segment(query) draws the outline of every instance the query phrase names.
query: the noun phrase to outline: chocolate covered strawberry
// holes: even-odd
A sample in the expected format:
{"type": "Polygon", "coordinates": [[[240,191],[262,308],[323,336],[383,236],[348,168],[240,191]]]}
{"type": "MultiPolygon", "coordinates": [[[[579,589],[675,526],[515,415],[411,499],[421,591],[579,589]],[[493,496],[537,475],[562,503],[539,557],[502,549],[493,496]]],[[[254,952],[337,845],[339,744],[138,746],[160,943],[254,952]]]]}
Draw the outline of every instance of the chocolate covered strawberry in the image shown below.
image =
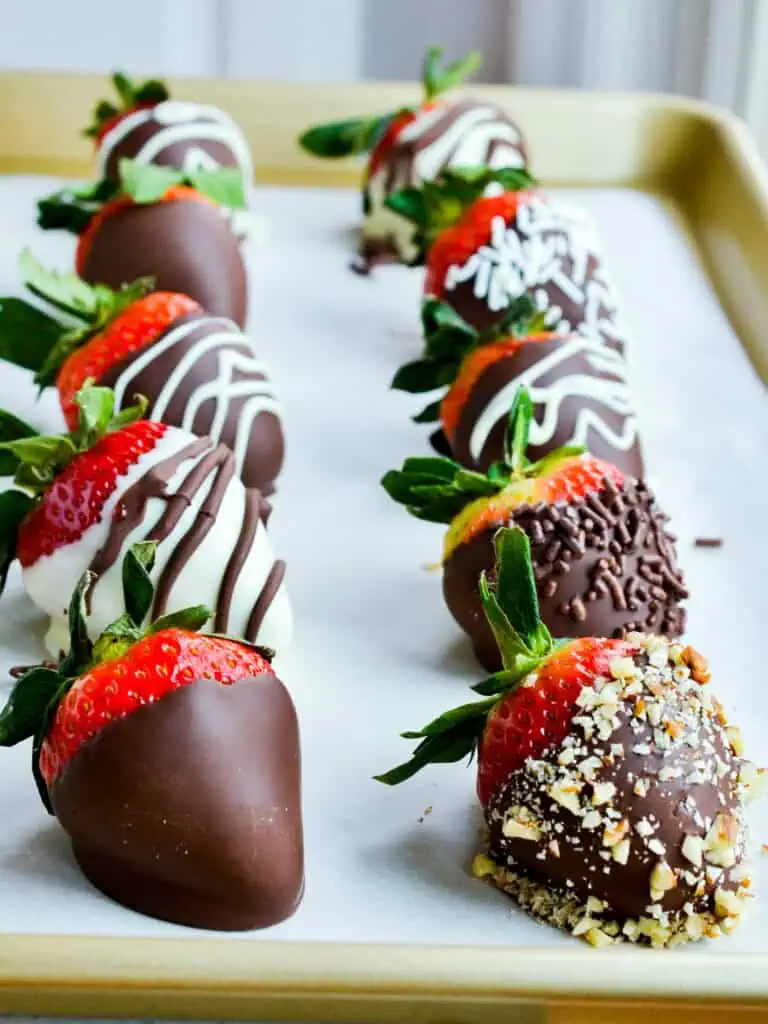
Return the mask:
{"type": "Polygon", "coordinates": [[[492,670],[499,666],[498,649],[482,610],[477,581],[482,571],[491,572],[494,564],[493,536],[501,526],[519,525],[530,539],[538,594],[544,622],[555,637],[601,635],[618,638],[632,630],[643,629],[675,636],[682,632],[686,616],[680,604],[688,593],[676,563],[674,539],[666,530],[667,519],[646,484],[625,475],[616,467],[573,446],[554,450],[535,463],[525,456],[534,408],[527,390],[519,389],[510,413],[503,458],[490,466],[486,474],[470,471],[448,458],[411,458],[398,470],[387,473],[381,482],[391,497],[421,519],[448,524],[443,547],[443,593],[450,612],[471,639],[480,663],[492,670]]]}
{"type": "Polygon", "coordinates": [[[587,636],[555,642],[540,617],[528,536],[516,525],[495,535],[495,576],[479,576],[481,606],[499,649],[502,670],[473,688],[485,698],[444,713],[422,729],[402,734],[419,742],[410,760],[378,778],[391,786],[406,780],[428,764],[455,762],[477,754],[477,790],[488,828],[489,850],[475,858],[474,874],[490,879],[533,915],[601,947],[625,940],[663,947],[731,931],[749,896],[749,880],[739,866],[746,852],[745,804],[758,786],[760,772],[743,759],[739,729],[729,727],[722,707],[709,691],[709,673],[702,655],[667,638],[633,631],[622,639],[587,636]]]}
{"type": "Polygon", "coordinates": [[[280,407],[263,363],[257,356],[251,339],[228,319],[207,314],[197,301],[182,293],[149,290],[152,281],[142,278],[116,292],[102,285],[90,286],[75,275],[63,275],[45,270],[25,251],[18,261],[23,281],[33,294],[55,308],[56,316],[17,298],[0,299],[0,358],[33,371],[39,387],[56,385],[65,419],[72,430],[79,416],[73,397],[87,380],[114,388],[118,408],[133,402],[138,394],[148,398],[148,414],[153,418],[229,445],[234,454],[237,469],[246,484],[271,494],[283,462],[284,446],[280,407]]]}
{"type": "MultiPolygon", "coordinates": [[[[339,158],[361,153],[369,153],[363,185],[362,269],[378,261],[396,260],[411,263],[418,253],[412,224],[387,206],[386,199],[400,189],[417,187],[436,178],[444,168],[483,164],[496,168],[525,168],[526,152],[520,131],[505,112],[495,104],[477,99],[445,100],[443,94],[458,85],[480,65],[481,57],[476,51],[446,67],[441,67],[442,49],[433,47],[427,52],[422,69],[424,96],[420,105],[405,107],[385,115],[334,122],[309,129],[298,139],[302,147],[313,155],[325,158],[339,158]]],[[[530,182],[530,177],[520,170],[520,182],[530,182]]]]}
{"type": "Polygon", "coordinates": [[[239,169],[245,182],[249,183],[253,176],[252,158],[248,144],[241,130],[229,115],[218,107],[172,99],[164,82],[152,79],[138,84],[121,72],[111,77],[117,100],[99,100],[94,110],[92,120],[85,133],[94,140],[97,152],[99,176],[114,181],[118,181],[120,160],[130,158],[143,165],[150,164],[174,168],[189,172],[227,167],[239,169]]]}
{"type": "Polygon", "coordinates": [[[298,732],[292,700],[271,669],[269,651],[221,636],[199,635],[212,613],[206,606],[185,607],[144,627],[153,605],[152,571],[157,553],[153,542],[131,546],[122,565],[123,607],[101,635],[91,639],[85,620],[94,577],[87,571],[78,583],[68,609],[69,653],[56,666],[31,668],[19,679],[0,718],[0,744],[7,746],[33,739],[33,770],[42,800],[70,835],[77,860],[91,883],[122,904],[151,916],[201,927],[227,929],[263,927],[291,915],[301,897],[303,874],[298,732]]]}
{"type": "Polygon", "coordinates": [[[510,188],[510,171],[466,167],[444,170],[436,181],[419,189],[409,188],[389,196],[385,202],[392,211],[412,221],[421,255],[426,261],[425,295],[444,300],[477,331],[491,329],[507,308],[526,292],[531,292],[548,329],[563,333],[584,333],[621,352],[625,341],[625,329],[620,315],[617,294],[606,269],[597,228],[591,217],[577,206],[538,190],[510,188]]]}
{"type": "Polygon", "coordinates": [[[557,334],[545,328],[546,315],[536,311],[532,298],[526,293],[514,301],[493,327],[478,333],[444,301],[425,298],[421,312],[426,345],[423,358],[402,367],[393,380],[393,388],[413,393],[433,392],[442,388],[442,395],[415,418],[416,422],[439,421],[450,452],[461,465],[484,472],[502,456],[509,408],[520,385],[529,389],[534,401],[534,414],[530,430],[528,456],[534,460],[565,444],[583,445],[597,457],[605,458],[630,475],[642,478],[643,465],[636,420],[631,403],[623,356],[588,334],[557,334]]]}
{"type": "Polygon", "coordinates": [[[158,290],[183,292],[195,298],[210,314],[230,318],[241,326],[245,324],[247,303],[247,278],[238,241],[231,224],[231,211],[245,208],[242,174],[236,169],[227,167],[182,171],[121,159],[119,180],[104,179],[84,189],[66,189],[38,202],[38,224],[44,229],[66,229],[78,236],[75,260],[76,271],[85,281],[117,289],[142,276],[152,277],[158,290]]]}
{"type": "Polygon", "coordinates": [[[84,572],[92,572],[87,619],[88,634],[95,639],[119,613],[121,598],[120,564],[132,544],[149,540],[157,544],[158,556],[152,574],[158,588],[152,608],[153,619],[186,606],[189,593],[196,592],[213,610],[213,627],[278,650],[288,645],[292,631],[292,615],[284,584],[285,562],[275,561],[265,527],[269,507],[258,490],[245,488],[236,474],[234,456],[226,446],[179,429],[143,419],[144,405],[116,411],[111,390],[87,386],[74,396],[79,422],[69,435],[43,437],[15,418],[2,415],[4,443],[0,444],[0,468],[4,475],[15,475],[15,488],[0,494],[0,579],[3,583],[14,558],[20,562],[24,587],[34,603],[51,617],[45,644],[55,656],[67,646],[67,598],[84,572]]]}

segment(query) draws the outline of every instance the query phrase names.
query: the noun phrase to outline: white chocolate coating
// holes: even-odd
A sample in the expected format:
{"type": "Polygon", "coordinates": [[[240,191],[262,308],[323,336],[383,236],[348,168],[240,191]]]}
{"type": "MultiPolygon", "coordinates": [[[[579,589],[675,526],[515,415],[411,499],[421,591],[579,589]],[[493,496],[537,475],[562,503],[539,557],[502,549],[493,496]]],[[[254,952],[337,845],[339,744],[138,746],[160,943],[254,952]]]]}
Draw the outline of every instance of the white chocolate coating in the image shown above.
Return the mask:
{"type": "MultiPolygon", "coordinates": [[[[158,464],[183,450],[196,439],[185,431],[168,427],[154,448],[143,456],[119,479],[117,487],[104,506],[100,520],[87,529],[78,542],[60,548],[23,570],[23,583],[32,601],[52,618],[45,644],[54,656],[67,647],[67,602],[77,583],[107,540],[114,511],[124,494],[158,464]]],[[[214,523],[173,584],[165,611],[170,612],[195,604],[205,604],[213,610],[217,608],[223,577],[243,525],[247,492],[237,475],[230,478],[214,523]]],[[[167,508],[167,501],[153,496],[146,501],[144,518],[124,539],[119,555],[111,567],[97,580],[92,593],[92,609],[88,619],[89,635],[95,639],[123,610],[121,577],[123,557],[132,544],[145,539],[167,508]]],[[[244,636],[250,615],[275,561],[265,526],[260,520],[233,593],[227,630],[233,637],[244,636]]],[[[265,615],[256,639],[259,644],[281,651],[291,640],[293,619],[285,585],[282,581],[265,615]]],[[[152,579],[157,582],[182,537],[191,527],[212,486],[215,475],[210,475],[196,493],[170,535],[159,544],[152,579]]],[[[167,484],[166,494],[175,494],[191,469],[205,457],[205,452],[183,461],[167,484]]]]}

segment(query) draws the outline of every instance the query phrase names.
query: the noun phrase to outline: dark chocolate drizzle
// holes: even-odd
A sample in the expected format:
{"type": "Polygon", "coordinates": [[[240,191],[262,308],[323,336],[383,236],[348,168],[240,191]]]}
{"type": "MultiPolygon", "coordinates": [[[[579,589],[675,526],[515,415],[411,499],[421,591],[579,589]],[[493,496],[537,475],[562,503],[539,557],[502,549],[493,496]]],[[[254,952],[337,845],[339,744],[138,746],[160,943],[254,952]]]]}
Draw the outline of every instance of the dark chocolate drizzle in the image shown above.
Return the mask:
{"type": "MultiPolygon", "coordinates": [[[[213,445],[211,438],[199,438],[155,465],[125,492],[115,510],[106,541],[94,557],[89,568],[96,580],[86,596],[87,609],[90,614],[93,591],[98,580],[115,564],[130,533],[144,521],[148,501],[154,498],[166,500],[167,505],[160,518],[146,536],[159,544],[168,539],[199,492],[211,475],[216,474],[213,483],[191,526],[179,541],[159,576],[152,616],[156,618],[165,612],[172,589],[186,565],[204,540],[214,523],[229,485],[235,474],[235,461],[232,452],[224,445],[213,445]],[[203,456],[188,473],[174,494],[168,494],[168,483],[183,463],[200,455],[203,456]]],[[[247,489],[244,521],[224,574],[217,599],[215,626],[217,632],[227,632],[232,601],[238,580],[251,548],[260,519],[265,522],[272,508],[257,489],[247,489]]],[[[278,561],[273,565],[261,590],[247,623],[246,638],[254,641],[285,574],[285,563],[278,561]]]]}
{"type": "Polygon", "coordinates": [[[246,627],[245,636],[250,642],[254,642],[257,636],[267,612],[275,597],[285,576],[286,565],[284,561],[276,560],[270,571],[254,606],[246,627]]]}

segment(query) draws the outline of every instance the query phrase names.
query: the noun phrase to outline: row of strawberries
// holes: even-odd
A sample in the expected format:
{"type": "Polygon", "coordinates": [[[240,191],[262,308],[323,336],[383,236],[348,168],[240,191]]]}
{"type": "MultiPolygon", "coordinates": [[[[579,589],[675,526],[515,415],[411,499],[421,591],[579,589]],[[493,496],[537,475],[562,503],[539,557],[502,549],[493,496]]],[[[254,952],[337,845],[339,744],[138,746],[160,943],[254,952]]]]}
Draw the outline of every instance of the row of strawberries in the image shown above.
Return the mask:
{"type": "Polygon", "coordinates": [[[76,274],[48,272],[26,250],[18,260],[31,299],[0,299],[0,357],[33,373],[37,388],[56,387],[68,432],[46,437],[9,411],[0,413],[0,472],[14,478],[13,487],[0,494],[0,583],[18,559],[26,592],[51,619],[46,642],[54,661],[23,671],[0,718],[1,745],[33,739],[33,771],[43,802],[71,835],[75,856],[92,883],[118,901],[151,915],[195,926],[236,929],[266,926],[291,914],[301,898],[303,879],[298,732],[292,702],[269,662],[289,642],[293,622],[283,580],[285,564],[274,559],[266,530],[270,494],[284,458],[280,407],[251,340],[240,330],[246,315],[246,276],[236,230],[251,170],[249,150],[238,127],[218,109],[173,101],[159,81],[136,86],[122,74],[114,77],[120,103],[100,102],[91,127],[102,177],[95,185],[59,193],[39,203],[39,226],[77,232],[76,274]],[[203,765],[198,744],[204,736],[225,730],[230,739],[217,756],[213,744],[203,765]],[[278,805],[284,819],[270,828],[278,805]],[[189,594],[205,602],[190,609],[189,594]]]}
{"type": "Polygon", "coordinates": [[[743,761],[739,730],[728,727],[721,705],[703,691],[710,678],[702,655],[675,640],[684,631],[686,587],[677,565],[674,540],[647,484],[625,378],[623,326],[593,225],[582,215],[534,187],[521,133],[503,110],[481,98],[450,100],[439,95],[477,65],[476,55],[443,69],[433,49],[424,62],[425,102],[384,116],[319,125],[301,136],[303,148],[326,159],[367,151],[361,270],[386,260],[425,265],[422,357],[399,370],[392,387],[437,397],[415,420],[441,424],[433,442],[443,456],[411,458],[381,481],[389,495],[420,519],[447,524],[442,560],[444,600],[491,676],[473,689],[484,698],[446,713],[405,738],[419,741],[410,760],[379,778],[396,785],[431,763],[453,762],[477,754],[477,791],[488,827],[488,853],[477,857],[476,875],[490,879],[532,914],[600,946],[628,939],[662,947],[731,930],[748,895],[749,881],[739,866],[747,849],[743,806],[760,774],[743,761]]]}

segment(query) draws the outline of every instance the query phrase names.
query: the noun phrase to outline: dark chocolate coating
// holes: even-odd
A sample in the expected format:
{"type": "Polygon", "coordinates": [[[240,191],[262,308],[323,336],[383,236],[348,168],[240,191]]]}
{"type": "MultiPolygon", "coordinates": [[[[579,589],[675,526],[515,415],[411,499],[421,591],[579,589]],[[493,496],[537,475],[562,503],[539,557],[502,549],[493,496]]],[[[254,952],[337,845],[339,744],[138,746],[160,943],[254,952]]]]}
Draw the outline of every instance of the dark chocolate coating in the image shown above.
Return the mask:
{"type": "MultiPolygon", "coordinates": [[[[229,145],[219,140],[205,138],[203,132],[201,136],[174,142],[162,148],[152,159],[152,164],[187,170],[190,151],[201,151],[217,164],[224,167],[238,167],[239,163],[236,155],[229,145]]],[[[168,126],[151,119],[133,128],[111,151],[105,165],[105,177],[116,181],[119,176],[119,161],[125,158],[134,159],[147,142],[168,126]]],[[[202,125],[210,121],[202,116],[196,120],[202,125]]]]}
{"type": "Polygon", "coordinates": [[[225,211],[209,202],[193,200],[175,200],[144,205],[133,205],[111,214],[95,232],[79,273],[89,284],[102,283],[116,289],[142,276],[153,276],[156,280],[156,289],[185,293],[200,302],[207,312],[232,319],[241,326],[245,324],[247,307],[247,277],[240,249],[225,211]]]}
{"type": "MultiPolygon", "coordinates": [[[[568,338],[557,338],[550,341],[523,344],[516,353],[507,355],[488,366],[478,379],[461,411],[452,444],[454,458],[468,468],[486,472],[492,463],[502,458],[508,418],[506,413],[498,419],[490,433],[477,460],[473,459],[470,448],[470,438],[479,418],[494,396],[541,361],[554,355],[572,340],[568,338]]],[[[628,417],[595,398],[574,393],[559,400],[555,394],[552,400],[558,403],[557,426],[551,439],[542,445],[528,444],[527,457],[534,461],[561,446],[572,443],[579,418],[588,409],[604,422],[610,433],[621,436],[627,424],[628,417]]],[[[592,364],[584,350],[574,353],[535,379],[535,389],[549,388],[568,377],[591,377],[626,388],[624,380],[616,374],[592,364]]],[[[586,446],[590,453],[615,465],[625,474],[639,479],[644,476],[644,466],[638,437],[628,450],[616,447],[590,424],[588,429],[586,446]]],[[[546,404],[536,403],[533,416],[538,424],[544,421],[546,404]]]]}
{"type": "MultiPolygon", "coordinates": [[[[204,314],[193,314],[178,318],[156,341],[158,355],[131,379],[122,404],[131,405],[137,395],[144,395],[149,399],[148,414],[151,418],[155,401],[177,365],[202,339],[225,329],[222,323],[204,314]],[[162,340],[184,324],[196,322],[200,325],[163,352],[162,340]]],[[[239,472],[246,486],[257,488],[267,495],[272,493],[284,459],[284,436],[279,416],[269,410],[261,410],[252,419],[247,447],[239,472]]],[[[244,334],[239,342],[229,342],[202,353],[190,367],[173,394],[162,416],[162,421],[169,425],[181,427],[186,410],[196,391],[219,377],[222,354],[239,354],[256,363],[256,355],[250,338],[244,334]]],[[[222,428],[215,440],[235,450],[238,427],[242,427],[245,408],[252,395],[235,395],[231,397],[221,393],[216,397],[208,398],[200,404],[190,428],[197,436],[209,436],[220,400],[228,402],[222,428]]],[[[114,388],[122,376],[137,360],[146,358],[146,350],[141,350],[109,368],[98,381],[101,385],[114,388]]],[[[255,364],[252,369],[237,368],[232,372],[232,383],[252,381],[255,389],[266,379],[264,371],[255,364]]]]}
{"type": "MultiPolygon", "coordinates": [[[[738,816],[740,802],[737,782],[739,766],[721,729],[700,726],[695,744],[682,743],[671,750],[657,747],[651,729],[632,715],[625,704],[618,707],[619,726],[605,743],[594,734],[580,750],[579,758],[595,756],[604,761],[610,745],[621,744],[625,753],[597,770],[595,784],[610,782],[617,788],[610,805],[629,823],[630,854],[626,865],[604,857],[603,828],[583,829],[579,818],[538,789],[524,769],[514,772],[507,783],[493,796],[486,813],[490,835],[490,856],[504,866],[513,857],[514,869],[552,889],[586,901],[591,895],[609,904],[609,918],[640,919],[651,902],[649,876],[660,855],[646,847],[634,827],[644,818],[654,824],[653,838],[664,846],[663,859],[678,876],[676,885],[658,901],[663,911],[676,912],[689,902],[698,910],[713,910],[713,883],[702,893],[684,877],[693,867],[680,851],[685,835],[703,835],[701,821],[710,822],[722,813],[738,816]],[[548,824],[562,827],[556,857],[546,844],[503,835],[503,811],[513,806],[524,806],[545,812],[548,824]],[[709,755],[709,744],[713,745],[720,762],[730,770],[714,782],[690,782],[697,760],[709,755]],[[658,772],[663,768],[680,770],[680,777],[657,781],[658,772]],[[647,795],[637,795],[634,787],[638,779],[647,780],[647,795]],[[651,749],[649,754],[636,753],[634,747],[645,744],[651,749]]],[[[665,717],[679,717],[679,706],[669,700],[665,704],[665,717]]],[[[580,795],[588,807],[592,786],[589,782],[580,795]]],[[[718,884],[733,889],[727,870],[718,884]]],[[[551,751],[542,759],[555,764],[557,751],[551,751]]]]}
{"type": "Polygon", "coordinates": [[[70,837],[78,863],[92,884],[120,904],[149,916],[193,927],[222,930],[243,930],[267,927],[293,914],[303,893],[303,842],[300,797],[300,757],[298,727],[294,706],[283,684],[270,673],[228,685],[205,679],[183,687],[113,723],[78,750],[50,791],[54,811],[70,837]]]}
{"type": "Polygon", "coordinates": [[[551,524],[549,506],[519,506],[505,523],[499,523],[458,546],[444,562],[443,587],[444,599],[455,620],[469,636],[480,664],[491,673],[502,668],[497,644],[483,612],[477,584],[482,570],[493,576],[495,557],[493,538],[500,525],[520,525],[529,538],[542,620],[555,638],[583,636],[619,637],[634,629],[676,637],[684,631],[685,613],[679,602],[688,595],[677,567],[674,540],[665,531],[666,518],[657,506],[650,490],[641,482],[627,480],[615,499],[605,490],[595,497],[615,521],[608,521],[585,500],[556,504],[553,511],[559,522],[551,524]]]}
{"type": "MultiPolygon", "coordinates": [[[[536,281],[537,268],[527,261],[536,258],[525,256],[527,279],[520,284],[532,292],[540,309],[560,311],[547,323],[550,329],[566,332],[579,330],[584,325],[600,335],[605,343],[620,353],[624,348],[624,340],[615,324],[618,318],[617,299],[606,279],[602,256],[592,250],[581,253],[577,261],[572,250],[579,228],[570,226],[537,230],[535,235],[529,235],[518,227],[517,217],[507,224],[509,230],[516,231],[523,244],[530,244],[529,239],[533,237],[538,246],[552,245],[557,274],[550,269],[543,272],[544,282],[536,281]],[[561,288],[557,282],[558,277],[569,282],[567,289],[561,288]]],[[[485,294],[475,295],[476,279],[474,275],[449,289],[445,287],[438,296],[450,305],[475,329],[482,332],[492,328],[504,314],[505,307],[491,310],[485,294]]],[[[533,202],[541,201],[534,193],[533,202]]],[[[578,245],[583,243],[579,236],[578,245]]]]}

